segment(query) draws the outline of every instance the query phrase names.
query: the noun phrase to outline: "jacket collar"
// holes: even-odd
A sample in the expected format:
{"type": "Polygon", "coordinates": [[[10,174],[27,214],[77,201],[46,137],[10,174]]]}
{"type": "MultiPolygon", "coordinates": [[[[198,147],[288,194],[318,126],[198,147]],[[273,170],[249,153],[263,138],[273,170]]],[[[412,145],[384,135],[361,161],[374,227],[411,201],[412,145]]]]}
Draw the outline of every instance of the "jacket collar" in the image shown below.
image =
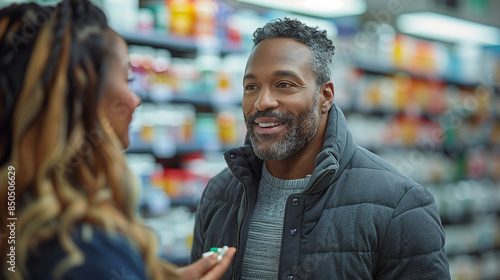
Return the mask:
{"type": "MultiPolygon", "coordinates": [[[[305,192],[310,193],[320,192],[334,182],[338,178],[349,162],[352,157],[357,146],[354,142],[348,129],[345,117],[340,108],[335,103],[330,110],[327,125],[322,152],[319,153],[315,161],[315,168],[308,186],[305,192]]],[[[244,146],[228,150],[224,155],[229,168],[236,177],[243,183],[248,186],[258,185],[261,176],[262,160],[258,159],[254,152],[247,134],[244,146]]]]}
{"type": "Polygon", "coordinates": [[[354,154],[357,146],[354,142],[351,134],[347,127],[347,123],[344,115],[340,108],[335,103],[330,110],[324,138],[323,150],[317,155],[315,162],[315,169],[312,175],[309,188],[306,192],[313,193],[320,192],[330,185],[339,178],[354,154]]]}

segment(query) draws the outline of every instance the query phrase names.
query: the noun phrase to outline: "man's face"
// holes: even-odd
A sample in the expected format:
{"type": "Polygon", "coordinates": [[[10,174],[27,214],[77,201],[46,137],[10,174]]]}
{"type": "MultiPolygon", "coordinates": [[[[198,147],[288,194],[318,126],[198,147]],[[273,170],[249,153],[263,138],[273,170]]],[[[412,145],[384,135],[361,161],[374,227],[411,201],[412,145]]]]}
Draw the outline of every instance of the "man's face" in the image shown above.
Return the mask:
{"type": "Polygon", "coordinates": [[[308,46],[293,39],[283,38],[274,38],[264,40],[257,45],[250,55],[246,66],[243,84],[244,90],[242,105],[245,121],[255,153],[260,158],[264,160],[283,160],[302,150],[313,138],[317,132],[319,121],[317,90],[315,82],[315,74],[311,67],[312,56],[308,46]]]}

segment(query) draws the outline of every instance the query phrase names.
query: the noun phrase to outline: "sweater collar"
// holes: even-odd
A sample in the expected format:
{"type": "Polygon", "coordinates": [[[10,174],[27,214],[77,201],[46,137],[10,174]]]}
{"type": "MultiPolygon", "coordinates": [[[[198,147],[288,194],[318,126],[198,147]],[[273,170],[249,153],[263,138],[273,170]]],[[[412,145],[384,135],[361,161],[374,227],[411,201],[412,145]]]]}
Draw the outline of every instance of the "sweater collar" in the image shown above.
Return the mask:
{"type": "Polygon", "coordinates": [[[266,166],[265,161],[262,168],[262,172],[261,183],[266,181],[268,185],[271,185],[276,188],[283,189],[290,189],[294,190],[298,193],[304,191],[310,179],[310,175],[308,175],[304,178],[287,180],[278,178],[273,176],[268,170],[266,166]]]}

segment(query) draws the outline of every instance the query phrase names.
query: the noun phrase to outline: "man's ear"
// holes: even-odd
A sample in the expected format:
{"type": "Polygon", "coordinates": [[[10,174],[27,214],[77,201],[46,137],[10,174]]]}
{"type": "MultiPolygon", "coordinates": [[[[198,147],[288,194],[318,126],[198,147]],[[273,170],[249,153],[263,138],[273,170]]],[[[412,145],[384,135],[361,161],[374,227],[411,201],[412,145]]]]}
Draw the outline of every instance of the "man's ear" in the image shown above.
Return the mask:
{"type": "Polygon", "coordinates": [[[328,81],[321,86],[319,94],[319,104],[321,113],[324,114],[328,113],[333,104],[334,96],[334,86],[332,82],[328,81]]]}

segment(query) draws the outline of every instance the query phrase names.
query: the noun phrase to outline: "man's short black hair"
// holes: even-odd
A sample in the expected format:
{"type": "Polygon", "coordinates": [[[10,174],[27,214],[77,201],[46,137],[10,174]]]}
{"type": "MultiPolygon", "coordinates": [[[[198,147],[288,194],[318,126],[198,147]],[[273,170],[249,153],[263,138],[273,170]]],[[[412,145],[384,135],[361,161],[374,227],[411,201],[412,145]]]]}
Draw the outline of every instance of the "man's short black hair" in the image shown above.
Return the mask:
{"type": "Polygon", "coordinates": [[[263,40],[271,38],[289,38],[297,40],[310,47],[312,55],[311,67],[316,72],[316,83],[318,88],[324,83],[330,80],[331,73],[332,61],[335,49],[331,40],[327,38],[327,34],[326,30],[321,30],[317,27],[310,27],[298,20],[285,17],[286,18],[280,19],[281,18],[274,19],[265,24],[262,28],[258,28],[253,34],[253,38],[254,48],[263,40]]]}

